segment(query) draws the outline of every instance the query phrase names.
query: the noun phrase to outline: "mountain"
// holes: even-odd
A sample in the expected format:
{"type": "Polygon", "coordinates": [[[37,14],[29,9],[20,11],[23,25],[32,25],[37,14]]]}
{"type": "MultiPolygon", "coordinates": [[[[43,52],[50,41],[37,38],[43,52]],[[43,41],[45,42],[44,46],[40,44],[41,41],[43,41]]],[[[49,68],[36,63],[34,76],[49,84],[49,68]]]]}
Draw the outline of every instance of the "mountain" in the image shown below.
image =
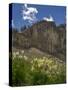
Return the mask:
{"type": "Polygon", "coordinates": [[[66,55],[66,25],[64,24],[57,26],[56,26],[55,22],[50,22],[43,20],[41,21],[40,21],[34,24],[30,27],[30,25],[27,29],[26,27],[21,28],[21,32],[17,32],[19,31],[15,29],[12,30],[12,47],[18,48],[21,49],[28,49],[32,47],[36,48],[44,52],[44,53],[46,52],[60,58],[61,59],[65,61],[66,57],[65,59],[66,55]]]}

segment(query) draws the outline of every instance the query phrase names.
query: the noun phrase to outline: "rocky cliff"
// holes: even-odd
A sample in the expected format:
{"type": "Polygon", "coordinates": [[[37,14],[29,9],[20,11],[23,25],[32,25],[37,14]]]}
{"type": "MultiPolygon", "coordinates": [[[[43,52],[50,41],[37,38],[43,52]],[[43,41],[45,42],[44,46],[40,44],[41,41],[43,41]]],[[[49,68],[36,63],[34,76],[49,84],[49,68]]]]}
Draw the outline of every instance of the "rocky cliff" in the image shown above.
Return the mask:
{"type": "Polygon", "coordinates": [[[56,26],[55,22],[48,22],[43,20],[43,21],[38,22],[34,24],[30,27],[29,28],[25,28],[23,29],[22,27],[21,31],[22,32],[20,32],[13,30],[12,33],[12,46],[18,48],[24,49],[28,49],[32,47],[34,47],[43,51],[44,52],[46,52],[50,54],[56,55],[57,57],[61,57],[59,56],[63,57],[63,60],[65,60],[66,50],[66,25],[64,24],[57,26],[56,26]]]}

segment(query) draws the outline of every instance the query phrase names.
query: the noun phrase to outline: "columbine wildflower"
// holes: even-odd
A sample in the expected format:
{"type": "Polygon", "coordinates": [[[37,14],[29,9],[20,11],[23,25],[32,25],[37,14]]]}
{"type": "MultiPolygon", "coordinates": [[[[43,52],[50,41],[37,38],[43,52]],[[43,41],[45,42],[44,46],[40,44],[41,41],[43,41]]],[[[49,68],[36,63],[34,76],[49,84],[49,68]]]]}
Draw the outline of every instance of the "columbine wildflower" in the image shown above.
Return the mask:
{"type": "Polygon", "coordinates": [[[13,59],[16,57],[16,53],[14,51],[12,55],[13,59]]]}
{"type": "Polygon", "coordinates": [[[39,59],[35,58],[34,57],[34,61],[37,61],[39,59]]]}
{"type": "Polygon", "coordinates": [[[32,66],[31,71],[35,70],[34,69],[34,66],[32,66]]]}
{"type": "Polygon", "coordinates": [[[24,55],[24,59],[27,60],[28,58],[28,57],[24,55]]]}
{"type": "Polygon", "coordinates": [[[44,61],[46,58],[47,57],[43,57],[44,61]]]}
{"type": "Polygon", "coordinates": [[[33,64],[33,60],[31,60],[31,64],[33,64]]]}
{"type": "Polygon", "coordinates": [[[16,52],[16,55],[19,55],[19,52],[16,52]]]}
{"type": "Polygon", "coordinates": [[[19,55],[19,58],[22,58],[22,55],[19,55]]]}
{"type": "Polygon", "coordinates": [[[24,50],[22,50],[21,53],[24,54],[24,50]]]}

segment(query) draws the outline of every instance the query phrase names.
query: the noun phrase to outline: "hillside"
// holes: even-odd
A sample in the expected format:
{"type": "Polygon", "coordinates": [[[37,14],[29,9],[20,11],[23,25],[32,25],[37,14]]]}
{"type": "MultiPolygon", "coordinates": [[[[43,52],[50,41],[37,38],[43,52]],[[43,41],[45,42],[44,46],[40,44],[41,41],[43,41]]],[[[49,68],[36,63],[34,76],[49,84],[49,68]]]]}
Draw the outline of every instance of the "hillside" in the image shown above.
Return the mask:
{"type": "Polygon", "coordinates": [[[32,85],[37,85],[52,84],[59,84],[66,83],[66,66],[65,62],[64,62],[58,58],[57,58],[54,56],[50,55],[46,53],[44,53],[38,49],[34,48],[31,48],[27,50],[25,49],[26,50],[16,49],[12,49],[14,50],[12,54],[13,58],[12,56],[12,86],[20,86],[25,85],[23,86],[29,85],[27,86],[32,85]]]}
{"type": "Polygon", "coordinates": [[[12,32],[12,46],[16,48],[23,49],[28,49],[32,47],[39,49],[44,52],[46,52],[50,54],[60,58],[61,59],[65,61],[66,57],[65,59],[66,53],[66,27],[67,26],[63,25],[56,26],[55,22],[39,21],[41,22],[38,22],[34,24],[30,27],[26,28],[22,29],[24,28],[21,28],[21,32],[16,31],[18,30],[15,31],[15,28],[12,32]]]}

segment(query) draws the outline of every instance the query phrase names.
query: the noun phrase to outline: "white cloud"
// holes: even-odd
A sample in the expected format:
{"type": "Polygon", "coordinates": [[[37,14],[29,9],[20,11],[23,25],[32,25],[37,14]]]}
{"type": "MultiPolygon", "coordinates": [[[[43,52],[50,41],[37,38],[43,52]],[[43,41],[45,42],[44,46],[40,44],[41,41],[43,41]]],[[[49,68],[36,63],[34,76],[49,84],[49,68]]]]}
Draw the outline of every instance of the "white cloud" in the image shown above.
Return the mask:
{"type": "Polygon", "coordinates": [[[36,8],[32,7],[28,7],[27,4],[24,4],[24,7],[22,11],[22,15],[23,19],[28,21],[29,23],[33,23],[37,21],[36,15],[38,12],[38,10],[36,8]]]}
{"type": "Polygon", "coordinates": [[[27,8],[27,4],[24,4],[24,7],[27,8]]]}
{"type": "Polygon", "coordinates": [[[52,16],[48,17],[50,18],[44,17],[43,20],[50,22],[54,22],[54,20],[52,16]]]}

